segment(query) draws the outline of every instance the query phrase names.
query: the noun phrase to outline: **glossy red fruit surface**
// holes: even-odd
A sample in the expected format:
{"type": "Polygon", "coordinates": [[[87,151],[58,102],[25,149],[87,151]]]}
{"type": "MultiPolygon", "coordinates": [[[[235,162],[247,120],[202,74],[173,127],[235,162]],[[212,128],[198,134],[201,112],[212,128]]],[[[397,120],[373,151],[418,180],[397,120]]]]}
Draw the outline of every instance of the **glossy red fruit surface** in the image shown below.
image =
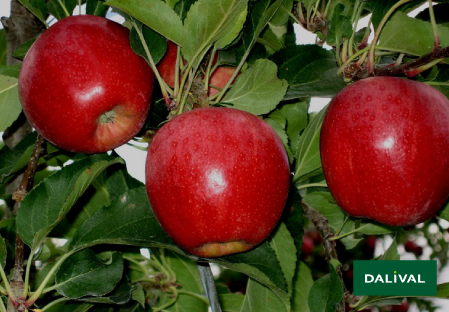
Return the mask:
{"type": "Polygon", "coordinates": [[[340,207],[352,216],[370,218],[388,225],[397,226],[417,224],[431,218],[447,199],[449,192],[449,100],[437,90],[423,83],[392,77],[373,77],[358,81],[345,88],[335,96],[327,110],[321,130],[320,147],[323,170],[331,193],[340,207]]]}
{"type": "Polygon", "coordinates": [[[126,143],[141,129],[148,113],[153,87],[153,72],[144,59],[134,53],[129,45],[129,31],[124,26],[104,18],[90,15],[80,15],[63,19],[47,30],[43,34],[33,45],[24,60],[19,77],[19,93],[24,111],[32,126],[48,140],[61,148],[72,151],[88,153],[98,153],[107,151],[126,143]]]}
{"type": "Polygon", "coordinates": [[[155,136],[149,147],[146,164],[146,188],[155,215],[166,232],[185,251],[201,257],[216,257],[249,250],[264,240],[274,228],[279,219],[284,207],[288,193],[289,183],[289,163],[283,144],[272,128],[263,120],[252,114],[231,108],[202,108],[184,113],[165,124],[155,136]]]}

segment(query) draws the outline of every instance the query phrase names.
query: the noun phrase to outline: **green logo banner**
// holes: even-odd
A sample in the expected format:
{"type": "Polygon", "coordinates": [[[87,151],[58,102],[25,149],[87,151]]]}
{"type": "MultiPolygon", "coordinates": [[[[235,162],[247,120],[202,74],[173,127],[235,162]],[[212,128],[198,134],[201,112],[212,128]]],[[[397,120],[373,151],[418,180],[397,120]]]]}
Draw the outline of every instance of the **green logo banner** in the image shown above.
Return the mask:
{"type": "Polygon", "coordinates": [[[437,293],[437,264],[436,260],[399,260],[395,261],[391,260],[355,260],[353,264],[353,283],[354,295],[359,296],[371,295],[375,296],[379,295],[386,296],[435,296],[437,293]]]}

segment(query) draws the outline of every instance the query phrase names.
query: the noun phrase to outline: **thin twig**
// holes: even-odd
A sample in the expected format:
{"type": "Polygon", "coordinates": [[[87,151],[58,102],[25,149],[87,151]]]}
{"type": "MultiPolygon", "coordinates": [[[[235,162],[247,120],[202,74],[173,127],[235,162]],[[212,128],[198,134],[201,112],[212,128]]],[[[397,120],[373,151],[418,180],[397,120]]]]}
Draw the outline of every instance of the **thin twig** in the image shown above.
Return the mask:
{"type": "Polygon", "coordinates": [[[222,312],[221,307],[218,300],[218,295],[213,274],[212,273],[209,263],[201,263],[197,262],[198,269],[205,293],[209,301],[212,312],[222,312]]]}

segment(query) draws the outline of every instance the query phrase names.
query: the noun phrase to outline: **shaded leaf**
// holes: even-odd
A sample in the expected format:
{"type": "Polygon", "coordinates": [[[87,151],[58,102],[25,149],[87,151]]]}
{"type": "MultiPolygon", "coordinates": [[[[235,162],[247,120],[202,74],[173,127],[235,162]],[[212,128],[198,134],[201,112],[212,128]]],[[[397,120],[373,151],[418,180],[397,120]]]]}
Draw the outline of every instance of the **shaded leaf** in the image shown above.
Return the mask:
{"type": "Polygon", "coordinates": [[[93,155],[65,167],[49,177],[29,192],[21,204],[17,217],[17,228],[22,240],[34,250],[40,245],[50,231],[62,220],[73,205],[102,170],[111,165],[117,163],[123,163],[123,159],[111,157],[106,155],[93,155]]]}
{"type": "Polygon", "coordinates": [[[12,56],[20,60],[24,60],[25,57],[27,53],[33,44],[36,40],[36,38],[27,41],[21,45],[20,46],[19,48],[12,52],[12,56]]]}
{"type": "Polygon", "coordinates": [[[53,15],[56,19],[60,20],[64,18],[72,15],[73,11],[77,4],[77,0],[49,0],[47,4],[48,12],[53,15]]]}
{"type": "Polygon", "coordinates": [[[160,0],[154,0],[150,1],[144,0],[109,0],[104,4],[117,8],[135,18],[163,36],[179,45],[182,45],[182,32],[183,26],[180,18],[168,4],[160,0]]]}
{"type": "Polygon", "coordinates": [[[241,294],[233,293],[227,293],[225,294],[219,294],[219,301],[223,312],[240,312],[242,308],[243,303],[245,299],[245,296],[241,294]]]}
{"type": "Polygon", "coordinates": [[[198,0],[180,0],[179,2],[178,0],[174,6],[174,10],[180,17],[183,22],[192,4],[193,4],[198,0]]]}
{"type": "Polygon", "coordinates": [[[344,293],[343,287],[336,271],[333,266],[330,265],[330,272],[316,281],[312,286],[309,292],[308,301],[308,305],[311,312],[332,312],[336,311],[336,308],[340,301],[342,300],[344,293]]]}
{"type": "Polygon", "coordinates": [[[44,23],[46,23],[47,9],[46,0],[19,0],[19,2],[23,5],[29,10],[44,23]]]}
{"type": "Polygon", "coordinates": [[[353,32],[351,19],[350,16],[344,16],[343,12],[345,8],[343,4],[338,4],[340,5],[335,6],[332,17],[330,21],[329,33],[326,37],[326,41],[329,45],[333,46],[342,44],[344,38],[349,39],[353,32]]]}
{"type": "MultiPolygon", "coordinates": [[[[92,303],[113,304],[117,304],[121,305],[126,303],[130,301],[132,295],[133,287],[125,276],[116,286],[114,290],[110,293],[104,296],[89,297],[85,297],[78,299],[80,301],[92,303]]],[[[107,281],[110,282],[110,280],[107,281]]]]}
{"type": "MultiPolygon", "coordinates": [[[[162,36],[158,33],[154,31],[150,28],[137,21],[136,23],[142,33],[143,36],[148,49],[155,64],[159,62],[165,54],[167,49],[167,40],[162,36]]],[[[130,32],[130,43],[132,48],[135,53],[141,56],[150,64],[149,60],[146,53],[143,45],[135,28],[133,27],[130,32]]]]}
{"type": "Polygon", "coordinates": [[[6,264],[7,252],[6,244],[3,238],[0,235],[0,265],[3,269],[4,268],[6,264]]]}
{"type": "Polygon", "coordinates": [[[0,29],[0,65],[6,65],[7,46],[5,30],[4,29],[0,29]]]}
{"type": "Polygon", "coordinates": [[[286,119],[287,123],[286,130],[290,143],[289,145],[293,153],[296,154],[299,142],[300,135],[303,129],[307,126],[308,118],[308,101],[301,101],[295,103],[283,105],[280,109],[280,111],[286,119]]]}
{"type": "Polygon", "coordinates": [[[289,310],[278,296],[267,287],[252,279],[249,279],[245,297],[242,305],[241,312],[274,312],[272,311],[281,312],[286,312],[289,310]]]}
{"type": "Polygon", "coordinates": [[[2,183],[6,177],[16,172],[22,168],[27,165],[31,156],[37,136],[37,132],[32,132],[34,133],[29,134],[23,139],[12,149],[7,146],[3,147],[0,151],[0,183],[2,183]]]}
{"type": "Polygon", "coordinates": [[[95,0],[87,0],[86,3],[86,14],[94,15],[99,16],[105,17],[107,12],[109,8],[107,5],[105,5],[103,1],[95,0]]]}
{"type": "Polygon", "coordinates": [[[112,253],[111,259],[106,262],[96,256],[94,252],[89,249],[85,249],[70,256],[60,266],[56,274],[56,290],[62,295],[68,298],[75,299],[87,296],[102,296],[110,292],[115,288],[117,283],[122,279],[124,264],[120,253],[116,252],[112,253]]]}
{"type": "Polygon", "coordinates": [[[6,76],[16,78],[18,78],[21,66],[20,64],[16,64],[12,65],[0,65],[0,76],[6,76]]]}
{"type": "Polygon", "coordinates": [[[243,110],[258,115],[265,114],[274,109],[284,96],[287,89],[287,84],[285,80],[278,79],[277,74],[277,66],[272,62],[265,59],[260,59],[250,68],[238,76],[233,87],[226,95],[222,102],[226,104],[232,104],[233,108],[243,110]]]}
{"type": "Polygon", "coordinates": [[[18,90],[18,79],[12,77],[4,76],[0,75],[0,132],[4,131],[7,128],[17,119],[19,115],[22,110],[22,107],[19,99],[18,90]]]}
{"type": "Polygon", "coordinates": [[[293,7],[293,0],[284,0],[280,6],[276,13],[273,17],[270,23],[276,26],[280,26],[285,24],[287,23],[290,16],[289,13],[292,11],[293,7]]]}
{"type": "Polygon", "coordinates": [[[279,67],[279,79],[286,79],[289,85],[285,99],[291,99],[314,96],[317,97],[332,97],[346,85],[341,77],[337,76],[338,67],[334,55],[330,52],[316,45],[291,45],[280,50],[270,57],[279,67]]]}

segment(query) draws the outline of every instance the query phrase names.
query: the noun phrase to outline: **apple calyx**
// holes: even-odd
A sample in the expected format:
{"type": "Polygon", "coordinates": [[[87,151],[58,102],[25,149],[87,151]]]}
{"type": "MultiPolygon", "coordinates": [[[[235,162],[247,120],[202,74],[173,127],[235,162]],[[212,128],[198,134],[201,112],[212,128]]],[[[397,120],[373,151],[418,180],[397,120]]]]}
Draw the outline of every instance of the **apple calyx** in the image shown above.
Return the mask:
{"type": "Polygon", "coordinates": [[[116,116],[116,114],[114,110],[111,110],[104,113],[102,113],[99,120],[100,124],[107,124],[111,123],[114,124],[114,120],[116,116]]]}

